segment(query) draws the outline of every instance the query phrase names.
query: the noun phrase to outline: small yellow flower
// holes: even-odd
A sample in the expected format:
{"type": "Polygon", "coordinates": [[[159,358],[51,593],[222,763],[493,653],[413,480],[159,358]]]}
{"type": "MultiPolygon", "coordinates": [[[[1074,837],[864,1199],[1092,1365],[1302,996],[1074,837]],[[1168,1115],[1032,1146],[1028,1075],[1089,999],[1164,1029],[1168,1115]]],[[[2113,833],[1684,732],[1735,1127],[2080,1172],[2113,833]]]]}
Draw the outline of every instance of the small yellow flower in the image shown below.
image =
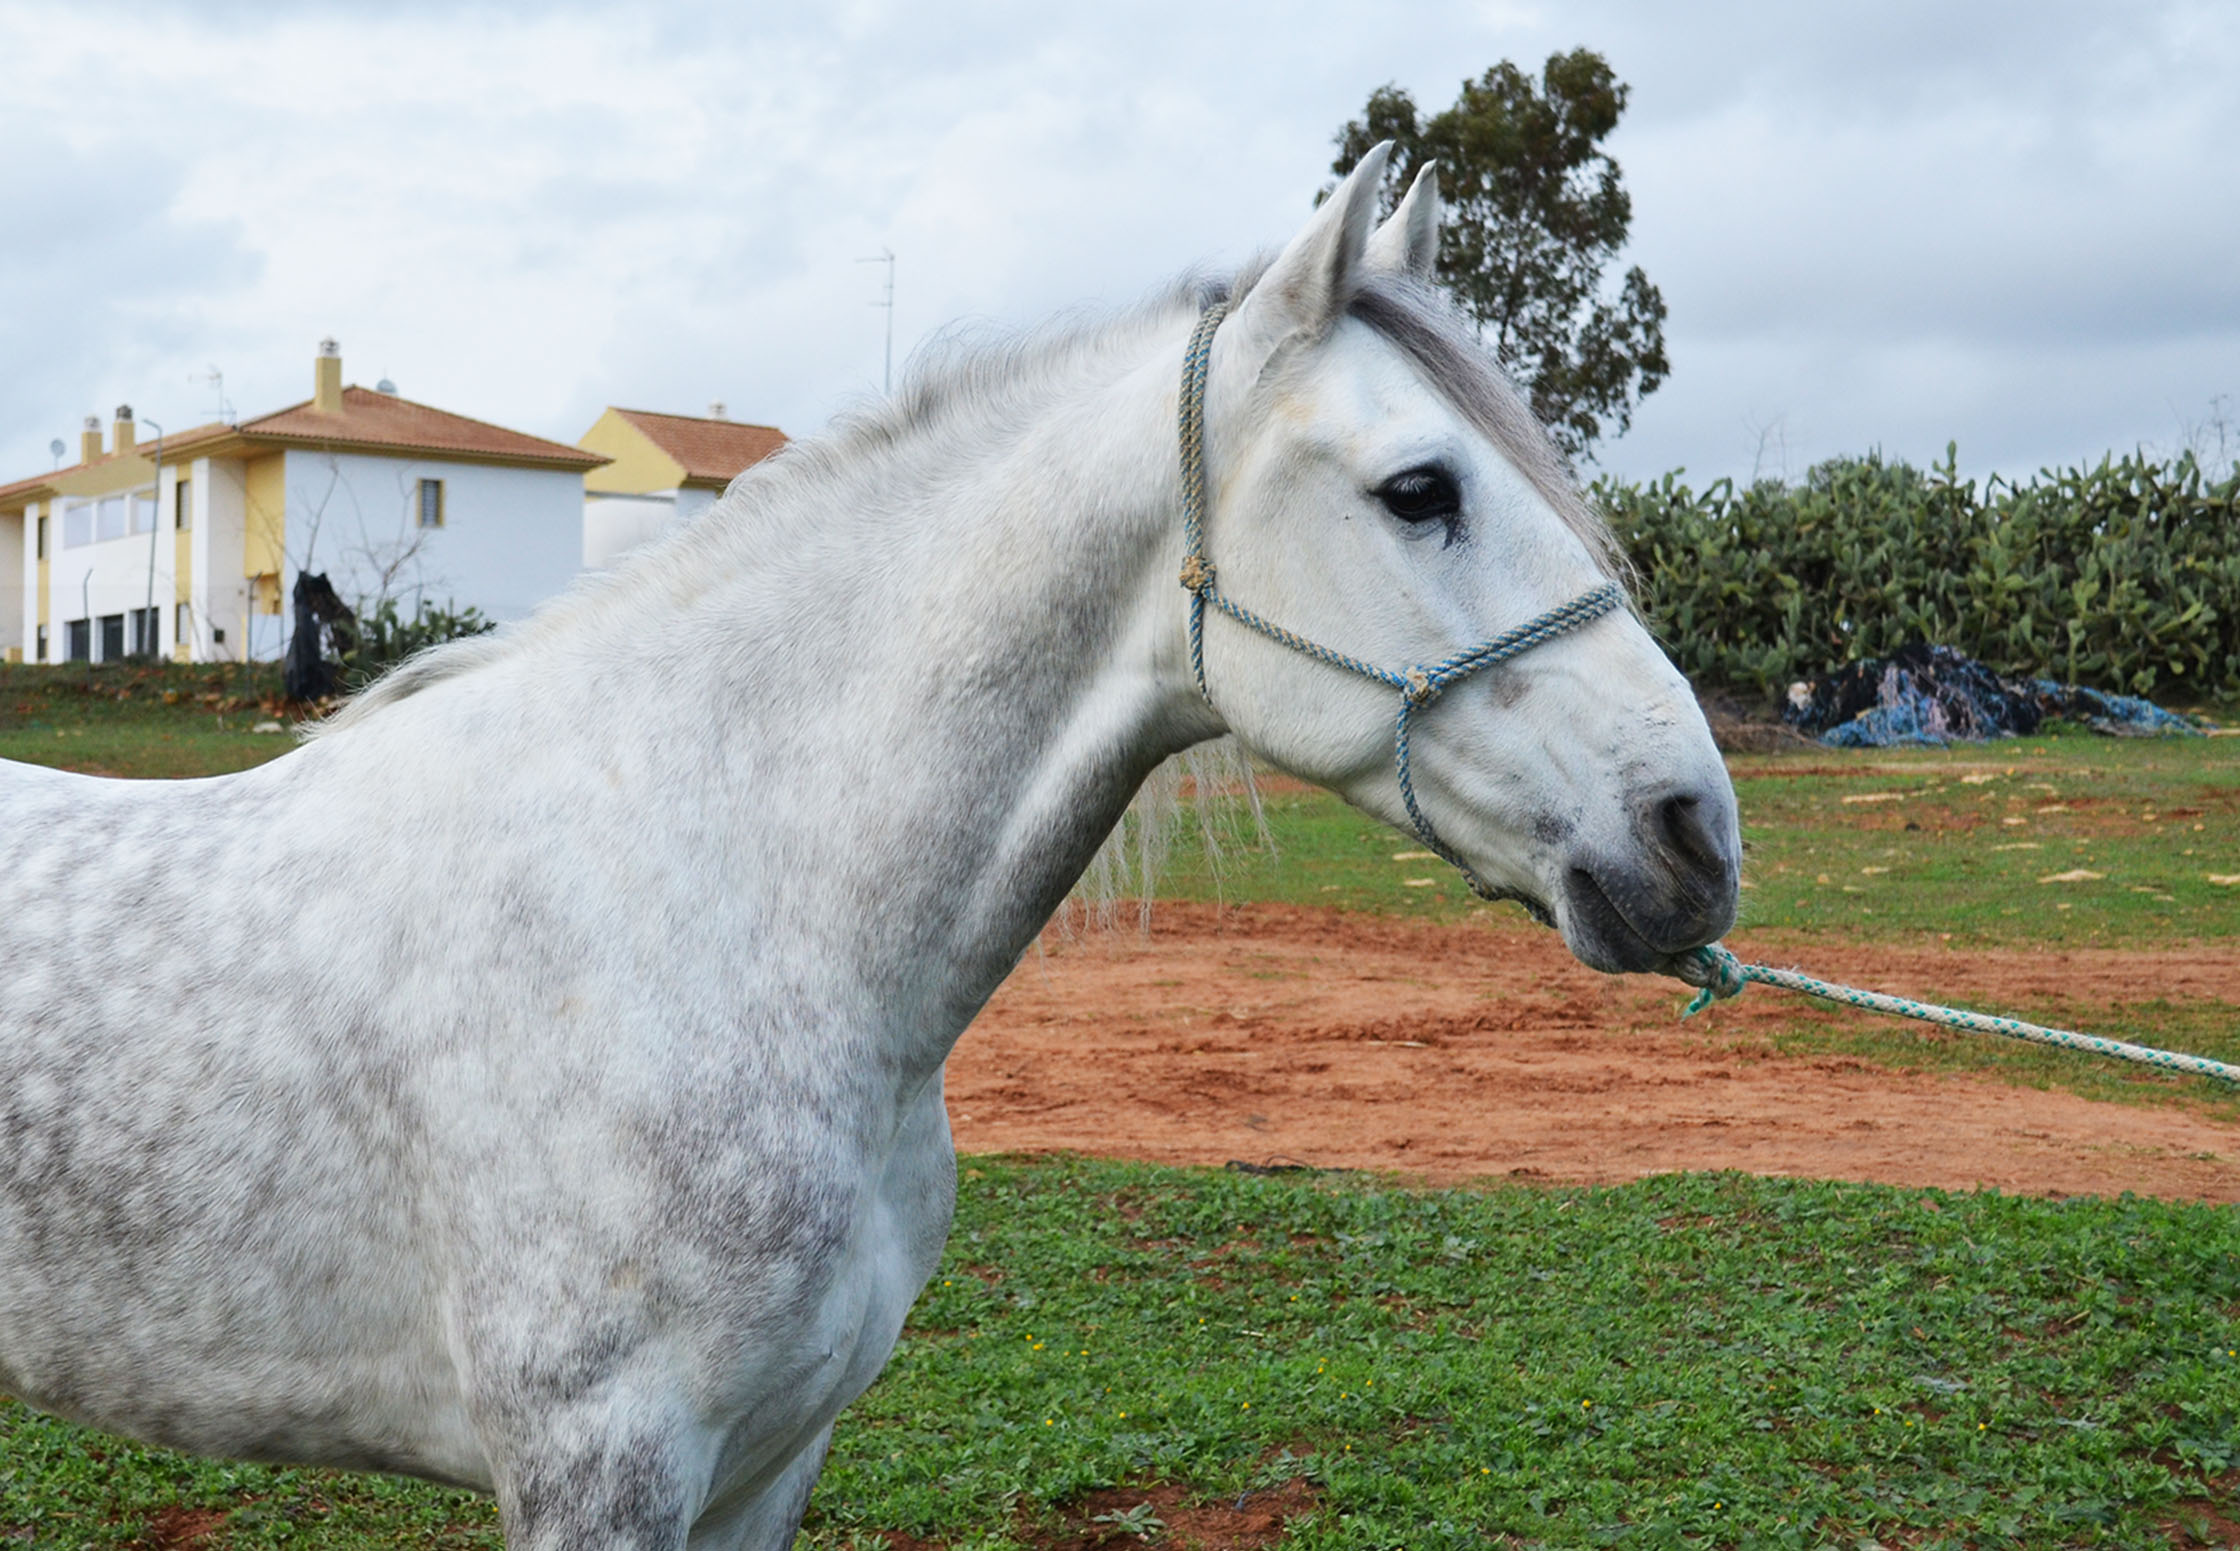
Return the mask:
{"type": "Polygon", "coordinates": [[[1054,1420],[1046,1418],[1045,1421],[1045,1426],[1050,1426],[1054,1425],[1054,1420]]]}

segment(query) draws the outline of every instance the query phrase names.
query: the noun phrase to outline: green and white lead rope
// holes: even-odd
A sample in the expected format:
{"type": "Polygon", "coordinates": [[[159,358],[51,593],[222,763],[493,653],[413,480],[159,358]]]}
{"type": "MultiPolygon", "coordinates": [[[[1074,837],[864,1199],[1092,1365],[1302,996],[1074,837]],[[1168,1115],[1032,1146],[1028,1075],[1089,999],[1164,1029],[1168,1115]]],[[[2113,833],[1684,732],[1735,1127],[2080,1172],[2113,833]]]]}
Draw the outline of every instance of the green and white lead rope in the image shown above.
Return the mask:
{"type": "Polygon", "coordinates": [[[1748,983],[1756,982],[1834,1002],[1965,1030],[2091,1053],[2240,1085],[2240,1067],[2197,1055],[2166,1051],[2078,1032],[2056,1029],[1831,983],[1796,971],[1743,962],[1722,945],[1712,944],[1683,956],[1674,971],[1678,978],[1700,989],[1682,1013],[1687,1017],[1718,1000],[1737,996],[1748,983]]]}
{"type": "MultiPolygon", "coordinates": [[[[1188,657],[1202,695],[1212,704],[1203,658],[1204,615],[1207,604],[1248,629],[1320,661],[1387,685],[1400,693],[1395,726],[1395,767],[1400,792],[1413,828],[1428,847],[1459,872],[1474,892],[1486,899],[1518,898],[1539,920],[1549,919],[1537,902],[1488,886],[1439,835],[1417,803],[1411,772],[1410,737],[1412,718],[1458,679],[1490,668],[1611,612],[1624,601],[1617,584],[1607,583],[1485,642],[1435,663],[1393,670],[1332,649],[1262,617],[1221,591],[1205,545],[1204,392],[1213,338],[1228,309],[1223,303],[1205,309],[1185,351],[1178,409],[1185,553],[1179,581],[1189,593],[1188,657]]],[[[1845,1004],[1948,1026],[2098,1054],[2240,1084],[2240,1069],[2227,1063],[1841,986],[1792,971],[1745,963],[1715,943],[1682,956],[1672,973],[1700,989],[1683,1016],[1736,994],[1753,981],[1845,1004]]]]}

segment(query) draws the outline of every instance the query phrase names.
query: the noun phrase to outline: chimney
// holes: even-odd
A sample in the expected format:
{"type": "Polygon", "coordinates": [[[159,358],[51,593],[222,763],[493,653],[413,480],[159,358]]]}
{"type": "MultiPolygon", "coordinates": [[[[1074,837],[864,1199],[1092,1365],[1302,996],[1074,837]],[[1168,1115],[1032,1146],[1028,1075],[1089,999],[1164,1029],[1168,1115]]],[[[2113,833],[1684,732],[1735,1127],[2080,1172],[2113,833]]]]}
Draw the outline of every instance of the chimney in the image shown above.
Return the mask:
{"type": "Polygon", "coordinates": [[[81,464],[89,465],[100,460],[103,455],[103,432],[98,416],[89,415],[84,418],[81,434],[81,464]]]}
{"type": "Polygon", "coordinates": [[[115,412],[111,452],[120,454],[132,451],[136,440],[136,429],[131,405],[120,403],[115,412]]]}
{"type": "Polygon", "coordinates": [[[315,387],[313,408],[320,413],[340,413],[343,408],[341,362],[338,343],[330,336],[320,342],[315,363],[315,387]]]}

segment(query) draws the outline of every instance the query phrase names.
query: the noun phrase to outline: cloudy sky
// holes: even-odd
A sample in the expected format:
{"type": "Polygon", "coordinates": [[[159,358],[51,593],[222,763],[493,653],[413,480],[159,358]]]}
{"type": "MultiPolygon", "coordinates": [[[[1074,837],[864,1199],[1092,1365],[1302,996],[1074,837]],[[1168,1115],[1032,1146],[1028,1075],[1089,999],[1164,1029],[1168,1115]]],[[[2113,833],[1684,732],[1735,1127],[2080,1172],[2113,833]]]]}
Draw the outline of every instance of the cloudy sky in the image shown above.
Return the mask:
{"type": "Polygon", "coordinates": [[[174,429],[213,418],[218,394],[249,416],[308,397],[315,341],[337,336],[350,380],[392,377],[406,396],[572,442],[608,403],[698,413],[711,401],[801,435],[881,380],[883,247],[897,253],[896,357],[944,326],[1024,323],[1077,303],[1125,303],[1189,264],[1230,264],[1290,234],[1328,174],[1332,135],[1376,85],[1395,81],[1435,108],[1487,65],[1585,44],[1604,52],[1634,95],[1612,146],[1636,204],[1632,252],[1669,302],[1672,377],[1600,461],[1623,475],[1799,473],[1820,457],[1875,447],[1920,462],[1957,439],[1965,469],[2016,472],[2143,444],[2167,451],[2240,403],[2240,7],[2178,0],[1779,4],[1732,0],[1233,5],[1177,0],[1072,8],[1020,1],[701,6],[194,4],[0,3],[0,209],[0,480],[47,469],[49,442],[122,401],[174,429]]]}

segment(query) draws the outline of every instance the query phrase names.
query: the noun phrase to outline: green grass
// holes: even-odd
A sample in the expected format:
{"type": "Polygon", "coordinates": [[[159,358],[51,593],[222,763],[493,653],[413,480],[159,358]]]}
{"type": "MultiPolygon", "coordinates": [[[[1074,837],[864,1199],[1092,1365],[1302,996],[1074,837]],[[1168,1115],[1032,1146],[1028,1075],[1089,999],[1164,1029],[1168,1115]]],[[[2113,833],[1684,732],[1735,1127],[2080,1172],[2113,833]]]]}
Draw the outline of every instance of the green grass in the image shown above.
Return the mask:
{"type": "MultiPolygon", "coordinates": [[[[1672,1176],[1606,1190],[1413,1191],[1355,1177],[1269,1179],[1094,1161],[974,1159],[965,1170],[952,1246],[884,1379],[845,1418],[811,1514],[811,1545],[869,1547],[871,1530],[897,1530],[958,1547],[1033,1544],[1090,1490],[1167,1481],[1224,1500],[1298,1476],[1319,1500],[1289,1542],[1305,1548],[1546,1544],[2165,1546],[2159,1526],[2203,1511],[2240,1512],[2240,1218],[2230,1211],[2129,1199],[2057,1201],[1721,1176],[1672,1176]]],[[[208,1465],[129,1447],[16,1410],[0,1413],[0,1529],[55,1548],[144,1546],[154,1514],[180,1504],[229,1515],[205,1547],[488,1546],[489,1509],[457,1493],[308,1472],[208,1465]]]]}
{"type": "MultiPolygon", "coordinates": [[[[1074,1506],[1091,1490],[1169,1483],[1210,1500],[1301,1481],[1315,1505],[1285,1542],[1296,1547],[1530,1545],[2155,1546],[2211,1542],[2216,1514],[2240,1519],[2240,1213],[2133,1200],[2060,1202],[1724,1176],[1668,1177],[1610,1190],[1416,1190],[1367,1177],[1261,1178],[1090,1161],[966,1160],[956,1236],[889,1372],[844,1420],[809,1522],[813,1545],[869,1548],[884,1529],[990,1549],[1095,1529],[1074,1506]]],[[[1748,934],[2019,949],[2225,941],[2240,931],[2240,890],[2206,880],[2240,872],[2240,745],[2224,739],[2132,743],[2059,735],[1972,750],[1744,757],[1732,761],[1746,821],[1748,934]],[[2082,868],[2103,878],[2042,885],[2039,877],[2082,868]]],[[[190,1461],[0,1405],[0,1538],[59,1551],[170,1548],[200,1530],[202,1551],[495,1547],[495,1518],[479,1498],[385,1479],[190,1461]]],[[[283,753],[290,740],[251,732],[274,685],[229,669],[0,669],[0,756],[127,775],[212,774],[283,753]]],[[[1279,791],[1267,802],[1275,850],[1179,851],[1162,891],[1184,897],[1286,901],[1528,930],[1511,908],[1480,906],[1415,845],[1321,795],[1279,791]]],[[[1823,1012],[1803,1002],[1774,1045],[2206,1107],[2230,1119],[2240,1102],[2076,1057],[1823,1012]]],[[[2006,1010],[2240,1060],[2232,1003],[2173,999],[2144,984],[2136,1001],[2067,998],[2006,1010]]]]}
{"type": "MultiPolygon", "coordinates": [[[[2240,739],[2129,740],[2058,734],[1952,750],[1813,751],[1730,758],[1744,824],[1746,889],[1740,930],[1773,929],[1861,940],[1951,939],[1964,946],[2147,946],[2240,935],[2240,885],[2215,885],[2211,876],[2240,877],[2240,739]],[[2038,880],[2079,869],[2102,876],[2058,884],[2038,880]]],[[[1283,786],[1264,798],[1272,849],[1229,844],[1215,860],[1198,847],[1178,847],[1159,892],[1181,898],[1278,901],[1438,919],[1518,918],[1515,906],[1485,907],[1416,841],[1363,816],[1328,794],[1283,786]]]]}
{"type": "Polygon", "coordinates": [[[128,664],[58,667],[0,666],[0,758],[52,766],[91,774],[131,777],[191,777],[226,773],[258,765],[294,746],[288,735],[253,730],[260,725],[289,721],[278,705],[278,671],[273,667],[143,665],[128,664]]]}
{"type": "Polygon", "coordinates": [[[2214,876],[2240,877],[2240,740],[2200,738],[2120,740],[2073,733],[1963,749],[1740,758],[1732,762],[1743,813],[1749,888],[1741,928],[1767,927],[1865,940],[1948,933],[1960,946],[2146,946],[2240,934],[2240,886],[2211,882],[2214,876]],[[2046,882],[2078,871],[2099,876],[2046,882]]]}

